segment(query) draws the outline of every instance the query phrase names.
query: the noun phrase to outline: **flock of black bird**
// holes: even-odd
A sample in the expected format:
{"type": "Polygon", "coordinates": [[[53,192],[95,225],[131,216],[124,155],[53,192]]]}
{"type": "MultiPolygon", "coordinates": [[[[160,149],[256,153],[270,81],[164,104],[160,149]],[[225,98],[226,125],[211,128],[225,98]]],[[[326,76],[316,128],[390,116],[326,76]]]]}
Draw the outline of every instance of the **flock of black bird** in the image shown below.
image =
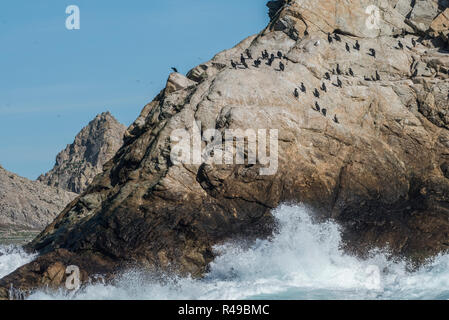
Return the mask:
{"type": "MultiPolygon", "coordinates": [[[[245,69],[249,68],[247,60],[253,60],[253,66],[257,68],[262,64],[262,60],[265,60],[267,66],[271,66],[276,59],[279,59],[279,69],[276,71],[285,71],[285,65],[281,60],[285,58],[282,52],[278,51],[276,56],[274,53],[269,54],[266,50],[262,51],[261,57],[254,59],[249,49],[245,50],[246,58],[242,53],[240,59],[240,64],[231,60],[231,64],[232,68],[237,69],[241,66],[245,69]]],[[[338,88],[342,88],[343,84],[339,76],[344,74],[347,76],[355,77],[354,71],[350,68],[344,73],[338,63],[336,68],[332,70],[332,74],[337,76],[336,83],[331,84],[338,88]]],[[[320,99],[321,94],[320,91],[326,93],[328,89],[325,82],[322,82],[320,89],[314,87],[313,94],[316,99],[320,99]]],[[[355,44],[351,46],[346,42],[344,47],[349,54],[352,50],[361,51],[361,46],[358,40],[356,40],[355,44]]],[[[331,45],[334,41],[338,42],[342,42],[342,39],[340,35],[336,33],[328,33],[327,35],[328,41],[331,45]]],[[[299,99],[300,95],[300,91],[306,93],[307,89],[303,82],[298,88],[295,88],[293,94],[296,99],[299,99]]],[[[313,109],[326,117],[327,115],[327,109],[321,107],[317,100],[313,109]]],[[[370,77],[365,76],[363,80],[370,81],[380,81],[381,79],[377,69],[375,75],[370,77]]],[[[373,48],[369,48],[367,54],[376,59],[376,50],[373,48]]],[[[404,45],[399,39],[396,49],[400,50],[404,50],[404,45]]],[[[331,81],[331,76],[329,72],[326,72],[324,76],[324,80],[331,81]]],[[[333,120],[336,123],[340,123],[336,115],[334,115],[333,120]]],[[[416,39],[412,39],[412,44],[414,48],[417,44],[416,39]]],[[[417,71],[416,69],[413,76],[417,76],[417,71]]],[[[412,49],[410,47],[406,46],[408,49],[412,49]]]]}
{"type": "MultiPolygon", "coordinates": [[[[273,53],[269,54],[266,50],[262,51],[261,57],[254,59],[249,49],[245,50],[246,57],[242,53],[240,59],[240,63],[234,62],[236,61],[231,60],[231,66],[235,69],[243,67],[244,69],[248,69],[249,67],[247,60],[253,60],[253,66],[257,68],[262,64],[262,60],[266,60],[266,65],[271,66],[276,59],[282,60],[285,57],[281,51],[278,51],[276,57],[273,53]]],[[[279,63],[279,67],[278,71],[285,71],[285,64],[281,61],[279,63]]]]}

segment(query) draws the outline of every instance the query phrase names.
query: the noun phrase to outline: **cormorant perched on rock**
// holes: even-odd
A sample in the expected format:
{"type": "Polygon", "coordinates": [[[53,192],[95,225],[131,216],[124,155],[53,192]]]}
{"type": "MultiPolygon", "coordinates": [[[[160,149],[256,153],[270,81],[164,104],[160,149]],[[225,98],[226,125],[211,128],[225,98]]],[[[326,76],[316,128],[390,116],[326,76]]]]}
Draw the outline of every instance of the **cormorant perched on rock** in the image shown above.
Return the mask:
{"type": "Polygon", "coordinates": [[[245,62],[247,61],[243,61],[242,64],[247,70],[249,67],[247,63],[245,62]]]}
{"type": "Polygon", "coordinates": [[[248,59],[252,59],[252,55],[249,49],[246,49],[246,52],[248,59]]]}
{"type": "Polygon", "coordinates": [[[280,71],[284,71],[285,69],[285,65],[281,62],[280,61],[279,66],[280,71]]]}
{"type": "Polygon", "coordinates": [[[328,42],[331,43],[333,42],[333,38],[332,38],[330,33],[328,33],[328,42]]]}
{"type": "Polygon", "coordinates": [[[339,42],[341,42],[341,38],[338,34],[334,34],[335,39],[339,42]]]}
{"type": "Polygon", "coordinates": [[[274,57],[270,57],[268,60],[268,63],[267,61],[266,65],[271,66],[274,60],[274,57]]]}
{"type": "Polygon", "coordinates": [[[342,74],[339,64],[337,64],[336,71],[338,75],[341,75],[342,74]]]}
{"type": "Polygon", "coordinates": [[[232,60],[231,59],[231,64],[232,68],[237,69],[237,64],[232,60]]]}
{"type": "Polygon", "coordinates": [[[324,117],[325,116],[326,118],[327,113],[327,109],[324,109],[324,107],[321,111],[324,117]]]}
{"type": "Polygon", "coordinates": [[[354,49],[358,51],[360,50],[360,45],[357,39],[356,42],[354,46],[354,49]]]}
{"type": "Polygon", "coordinates": [[[333,121],[338,124],[339,122],[339,121],[336,115],[334,115],[334,117],[333,121]]]}
{"type": "Polygon", "coordinates": [[[330,80],[330,75],[327,71],[325,74],[325,78],[326,80],[330,80]]]}
{"type": "Polygon", "coordinates": [[[299,93],[297,88],[295,88],[294,93],[295,98],[298,98],[299,97],[299,93]]]}
{"type": "Polygon", "coordinates": [[[402,50],[404,47],[401,41],[399,39],[398,44],[398,48],[402,50]]]}
{"type": "Polygon", "coordinates": [[[333,75],[337,74],[336,73],[335,69],[333,69],[332,72],[333,75]]]}
{"type": "Polygon", "coordinates": [[[261,60],[260,59],[256,59],[255,61],[254,59],[254,65],[257,69],[261,64],[261,60]]]}
{"type": "Polygon", "coordinates": [[[349,68],[349,74],[353,77],[354,77],[354,73],[352,69],[353,68],[349,68]]]}
{"type": "Polygon", "coordinates": [[[283,55],[281,51],[278,51],[277,54],[278,58],[281,59],[282,59],[283,55]]]}
{"type": "Polygon", "coordinates": [[[178,71],[176,67],[172,67],[171,69],[175,72],[178,73],[178,71]]]}
{"type": "Polygon", "coordinates": [[[326,83],[322,83],[321,88],[320,89],[325,92],[327,92],[327,88],[325,84],[326,83]]]}
{"type": "Polygon", "coordinates": [[[415,39],[412,38],[412,44],[414,48],[416,46],[416,42],[415,39]]]}
{"type": "Polygon", "coordinates": [[[348,43],[346,43],[346,51],[349,52],[350,52],[350,48],[348,43]]]}
{"type": "Polygon", "coordinates": [[[270,59],[274,60],[275,59],[275,55],[273,53],[270,55],[270,59]]]}
{"type": "Polygon", "coordinates": [[[370,55],[375,58],[376,58],[376,50],[372,48],[370,48],[369,51],[370,51],[370,55]]]}
{"type": "Polygon", "coordinates": [[[245,56],[244,58],[243,54],[241,54],[240,61],[243,65],[246,61],[245,56]]]}
{"type": "Polygon", "coordinates": [[[269,54],[268,54],[267,50],[264,50],[262,53],[262,58],[264,59],[268,59],[269,58],[269,54]]]}
{"type": "Polygon", "coordinates": [[[376,71],[376,80],[379,81],[381,80],[381,78],[377,70],[376,71]]]}
{"type": "Polygon", "coordinates": [[[342,88],[342,82],[338,77],[337,79],[337,86],[341,88],[342,88]]]}
{"type": "Polygon", "coordinates": [[[303,93],[307,92],[306,91],[306,88],[304,84],[302,83],[301,82],[301,87],[300,88],[303,93]]]}
{"type": "Polygon", "coordinates": [[[315,110],[319,112],[321,111],[321,109],[318,103],[319,102],[315,102],[315,110]]]}
{"type": "Polygon", "coordinates": [[[315,88],[313,93],[316,98],[320,98],[320,94],[318,90],[315,88]]]}

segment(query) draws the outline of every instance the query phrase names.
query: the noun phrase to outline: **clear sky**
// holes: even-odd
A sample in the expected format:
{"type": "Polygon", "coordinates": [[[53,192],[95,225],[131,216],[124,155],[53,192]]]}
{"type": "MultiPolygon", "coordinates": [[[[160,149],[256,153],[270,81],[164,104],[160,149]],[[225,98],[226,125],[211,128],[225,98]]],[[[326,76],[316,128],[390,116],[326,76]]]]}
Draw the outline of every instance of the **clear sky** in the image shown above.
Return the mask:
{"type": "Polygon", "coordinates": [[[108,110],[121,122],[128,125],[134,121],[145,104],[150,101],[164,87],[171,66],[175,66],[183,73],[208,60],[220,51],[232,47],[243,39],[262,30],[268,23],[266,0],[134,0],[130,1],[90,0],[16,0],[12,1],[0,1],[0,164],[6,169],[33,180],[54,166],[55,157],[95,115],[108,110]],[[78,5],[81,15],[81,29],[69,31],[65,26],[67,15],[65,11],[68,5],[78,5]]]}

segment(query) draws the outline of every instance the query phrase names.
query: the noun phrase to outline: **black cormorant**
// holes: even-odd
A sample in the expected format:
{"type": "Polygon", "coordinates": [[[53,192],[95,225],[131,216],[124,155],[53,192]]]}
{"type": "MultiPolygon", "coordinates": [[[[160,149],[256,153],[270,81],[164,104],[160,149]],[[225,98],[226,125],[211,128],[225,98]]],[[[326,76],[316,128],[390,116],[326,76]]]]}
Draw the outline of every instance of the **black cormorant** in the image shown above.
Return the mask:
{"type": "Polygon", "coordinates": [[[322,83],[322,85],[320,89],[325,92],[327,92],[327,88],[325,84],[326,83],[322,83]]]}
{"type": "Polygon", "coordinates": [[[284,71],[285,69],[285,65],[281,62],[280,61],[279,66],[280,71],[284,71]]]}
{"type": "Polygon", "coordinates": [[[349,74],[353,77],[354,77],[354,73],[352,69],[353,68],[349,68],[349,74]]]}
{"type": "Polygon", "coordinates": [[[334,117],[333,121],[338,124],[339,122],[339,121],[336,115],[334,115],[334,117]]]}

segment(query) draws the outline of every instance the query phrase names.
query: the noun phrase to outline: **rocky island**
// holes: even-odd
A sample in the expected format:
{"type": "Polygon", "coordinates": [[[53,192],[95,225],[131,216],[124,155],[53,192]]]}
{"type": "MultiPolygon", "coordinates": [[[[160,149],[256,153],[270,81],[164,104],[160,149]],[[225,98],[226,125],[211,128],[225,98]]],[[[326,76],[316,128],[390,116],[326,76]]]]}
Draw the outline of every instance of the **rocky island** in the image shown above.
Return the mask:
{"type": "Polygon", "coordinates": [[[282,203],[302,203],[313,209],[317,219],[333,219],[341,224],[346,251],[363,256],[371,249],[388,247],[392,255],[406,258],[417,264],[449,248],[449,52],[448,48],[449,0],[425,0],[341,1],[292,0],[268,2],[271,20],[267,28],[191,70],[186,77],[174,72],[168,79],[166,88],[150,103],[144,107],[139,117],[126,131],[123,145],[77,200],[68,205],[56,219],[27,246],[27,250],[41,253],[37,259],[0,280],[0,298],[7,298],[10,286],[25,292],[46,286],[57,288],[65,282],[65,266],[79,265],[83,282],[97,273],[112,277],[115,271],[134,265],[148,269],[202,277],[215,257],[214,246],[233,239],[268,238],[276,227],[271,211],[282,203]],[[276,129],[278,133],[278,168],[274,175],[260,175],[261,164],[217,164],[204,161],[199,164],[173,163],[171,156],[173,131],[204,132],[209,129],[219,130],[276,129]]]}

